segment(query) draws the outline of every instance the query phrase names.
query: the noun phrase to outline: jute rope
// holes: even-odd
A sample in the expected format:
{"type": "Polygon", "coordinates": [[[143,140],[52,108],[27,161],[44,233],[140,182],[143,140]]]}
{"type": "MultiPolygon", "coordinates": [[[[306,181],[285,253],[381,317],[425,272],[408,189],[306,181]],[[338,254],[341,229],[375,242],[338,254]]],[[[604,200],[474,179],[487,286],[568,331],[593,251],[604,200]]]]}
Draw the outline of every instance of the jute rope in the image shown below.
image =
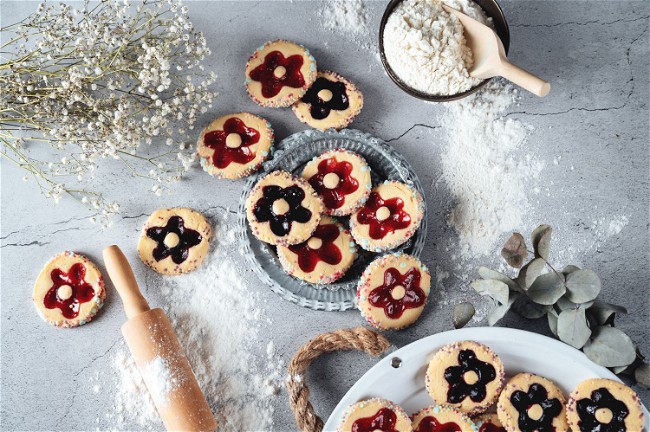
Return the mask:
{"type": "Polygon", "coordinates": [[[288,368],[289,377],[287,381],[290,403],[298,427],[304,432],[320,432],[323,428],[323,420],[318,416],[309,400],[309,389],[305,381],[305,374],[311,363],[322,354],[342,350],[362,350],[373,356],[378,356],[390,347],[390,343],[385,337],[378,333],[362,327],[352,329],[342,330],[321,334],[303,345],[293,357],[288,368]]]}

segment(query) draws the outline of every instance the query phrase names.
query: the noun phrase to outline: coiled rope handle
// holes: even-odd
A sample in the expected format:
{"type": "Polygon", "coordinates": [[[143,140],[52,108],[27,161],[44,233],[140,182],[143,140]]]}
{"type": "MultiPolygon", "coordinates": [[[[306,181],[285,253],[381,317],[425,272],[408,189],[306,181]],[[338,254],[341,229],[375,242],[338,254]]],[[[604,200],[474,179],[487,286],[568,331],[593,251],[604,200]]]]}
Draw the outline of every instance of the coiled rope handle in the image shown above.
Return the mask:
{"type": "Polygon", "coordinates": [[[342,350],[358,350],[366,352],[373,356],[378,356],[390,347],[390,342],[382,335],[374,331],[361,327],[352,329],[342,330],[322,334],[309,341],[298,350],[291,360],[288,369],[289,377],[287,381],[290,403],[298,427],[304,432],[321,432],[324,425],[323,420],[318,416],[309,400],[309,389],[305,382],[305,375],[308,368],[315,359],[324,353],[342,350]]]}

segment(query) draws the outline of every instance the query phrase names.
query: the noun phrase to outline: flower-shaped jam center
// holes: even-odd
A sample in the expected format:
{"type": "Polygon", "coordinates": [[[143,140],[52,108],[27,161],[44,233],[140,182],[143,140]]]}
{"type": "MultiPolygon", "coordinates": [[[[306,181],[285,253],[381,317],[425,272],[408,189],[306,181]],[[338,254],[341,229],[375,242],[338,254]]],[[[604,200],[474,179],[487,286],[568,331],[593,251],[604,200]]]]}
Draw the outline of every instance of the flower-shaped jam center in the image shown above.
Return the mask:
{"type": "Polygon", "coordinates": [[[478,429],[478,432],[507,432],[505,428],[502,426],[498,426],[495,424],[491,422],[483,422],[478,429]]]}
{"type": "Polygon", "coordinates": [[[510,400],[512,404],[518,412],[518,427],[522,430],[526,430],[542,432],[554,432],[553,420],[561,414],[562,410],[562,403],[556,398],[549,399],[547,390],[543,385],[536,383],[529,386],[528,392],[518,390],[512,393],[510,400]]]}
{"type": "Polygon", "coordinates": [[[431,416],[425,416],[420,422],[415,432],[463,432],[460,426],[454,422],[440,423],[435,417],[431,416]]]}
{"type": "Polygon", "coordinates": [[[251,161],[255,158],[255,152],[249,147],[259,142],[260,138],[260,133],[256,129],[247,127],[241,119],[234,117],[229,119],[224,123],[223,130],[217,130],[206,133],[204,137],[204,143],[208,148],[215,149],[212,158],[213,163],[218,169],[223,169],[227,167],[233,162],[240,164],[245,164],[251,161]]]}
{"type": "Polygon", "coordinates": [[[266,55],[263,63],[250,72],[250,78],[261,83],[262,89],[262,95],[266,98],[271,98],[275,96],[286,86],[294,88],[299,88],[305,85],[304,78],[300,70],[304,62],[303,56],[298,54],[290,56],[287,59],[281,52],[276,50],[271,52],[266,55]]]}
{"type": "Polygon", "coordinates": [[[72,319],[78,317],[80,304],[88,302],[94,298],[95,292],[91,284],[85,281],[86,267],[81,263],[75,263],[70,268],[67,273],[59,268],[52,270],[50,277],[54,285],[49,289],[44,298],[44,304],[46,308],[51,309],[58,308],[66,319],[72,319]]]}
{"type": "Polygon", "coordinates": [[[183,218],[179,216],[171,216],[164,227],[152,227],[147,229],[146,234],[147,236],[157,242],[157,246],[153,249],[153,256],[156,261],[160,261],[170,256],[175,264],[182,264],[189,257],[189,249],[201,243],[202,237],[199,232],[185,227],[183,218]]]}
{"type": "Polygon", "coordinates": [[[339,162],[335,157],[330,157],[319,162],[318,167],[318,172],[308,180],[309,182],[323,199],[325,206],[330,209],[336,209],[342,207],[345,201],[345,196],[357,191],[359,187],[359,183],[351,174],[353,170],[353,166],[351,162],[343,161],[339,162]]]}
{"type": "Polygon", "coordinates": [[[449,403],[460,403],[468,397],[474,402],[481,402],[486,396],[486,385],[496,379],[496,370],[491,364],[479,360],[473,350],[467,349],[460,351],[458,355],[458,366],[450,366],[445,369],[444,376],[449,386],[447,397],[449,403]]]}
{"type": "Polygon", "coordinates": [[[352,425],[351,432],[373,432],[377,431],[388,432],[398,432],[395,428],[397,421],[397,416],[393,411],[387,408],[382,408],[373,415],[374,416],[357,419],[352,425]]]}
{"type": "Polygon", "coordinates": [[[358,212],[357,217],[358,222],[362,224],[369,225],[369,234],[372,239],[376,240],[381,239],[394,231],[407,228],[411,222],[411,218],[409,214],[403,210],[404,205],[404,201],[398,197],[385,200],[376,192],[372,192],[363,208],[358,212]]]}
{"type": "Polygon", "coordinates": [[[340,233],[338,226],[334,224],[324,224],[318,226],[310,239],[306,242],[296,245],[289,246],[290,250],[298,256],[298,264],[301,270],[307,273],[312,272],[320,260],[331,265],[335,265],[341,262],[342,256],[340,249],[334,242],[339,237],[340,233]]]}
{"type": "Polygon", "coordinates": [[[263,186],[262,196],[257,202],[253,210],[255,218],[260,222],[269,222],[270,230],[277,236],[281,237],[287,235],[291,230],[292,222],[305,223],[311,219],[313,213],[301,204],[305,197],[305,192],[300,186],[295,185],[285,188],[275,185],[263,186]]]}
{"type": "Polygon", "coordinates": [[[402,316],[403,312],[407,309],[417,308],[423,305],[426,299],[426,295],[420,286],[421,276],[421,272],[416,268],[411,268],[408,272],[403,275],[396,269],[392,267],[385,270],[384,275],[384,283],[370,292],[368,296],[369,303],[373,306],[383,308],[386,316],[392,319],[397,319],[402,316]]]}
{"type": "Polygon", "coordinates": [[[584,398],[579,400],[576,405],[578,415],[580,419],[579,425],[580,430],[587,431],[614,432],[623,432],[627,430],[625,423],[625,419],[629,413],[629,409],[625,403],[617,399],[605,388],[601,388],[591,392],[590,398],[584,398]]]}
{"type": "Polygon", "coordinates": [[[345,83],[336,81],[332,81],[319,76],[303,97],[302,101],[311,105],[310,110],[311,115],[314,119],[321,120],[328,117],[332,109],[333,110],[343,111],[349,108],[349,100],[347,95],[345,83]]]}

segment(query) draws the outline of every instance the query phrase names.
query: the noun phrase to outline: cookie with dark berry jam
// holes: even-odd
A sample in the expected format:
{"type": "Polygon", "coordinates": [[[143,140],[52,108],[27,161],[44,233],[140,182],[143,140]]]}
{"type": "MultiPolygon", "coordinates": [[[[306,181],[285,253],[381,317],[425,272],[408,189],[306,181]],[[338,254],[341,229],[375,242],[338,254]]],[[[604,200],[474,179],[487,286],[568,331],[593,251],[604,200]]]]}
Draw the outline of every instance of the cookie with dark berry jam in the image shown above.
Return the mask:
{"type": "Polygon", "coordinates": [[[420,224],[424,215],[424,203],[422,195],[412,186],[396,181],[387,181],[372,189],[367,201],[350,217],[350,230],[355,240],[363,249],[374,252],[380,252],[392,249],[406,242],[414,235],[420,224]]]}
{"type": "Polygon", "coordinates": [[[197,143],[198,153],[201,165],[206,172],[218,178],[236,179],[247,176],[258,169],[264,161],[268,159],[274,142],[274,133],[269,122],[261,117],[248,113],[235,113],[218,118],[202,131],[197,143]]]}
{"type": "Polygon", "coordinates": [[[572,432],[630,432],[643,430],[645,421],[643,408],[639,396],[629,387],[619,382],[608,379],[596,378],[581,382],[572,392],[567,403],[567,420],[572,432]]]}
{"type": "Polygon", "coordinates": [[[307,241],[312,235],[320,222],[323,209],[323,204],[321,199],[307,181],[284,171],[276,171],[267,175],[259,181],[251,191],[246,201],[247,218],[253,234],[262,241],[281,246],[295,245],[307,241]]]}
{"type": "Polygon", "coordinates": [[[317,72],[315,59],[306,48],[296,43],[284,40],[274,40],[266,43],[255,51],[248,61],[245,70],[247,90],[250,96],[255,102],[264,107],[286,107],[290,106],[302,98],[315,81],[317,72]]]}
{"type": "Polygon", "coordinates": [[[338,130],[347,127],[356,117],[360,113],[363,106],[363,96],[354,84],[345,78],[333,72],[319,72],[313,85],[308,89],[306,93],[292,108],[299,120],[314,128],[322,130],[333,128],[338,130]]]}
{"type": "Polygon", "coordinates": [[[528,373],[520,373],[510,379],[499,397],[497,407],[498,417],[505,429],[509,432],[551,432],[568,430],[565,405],[565,398],[561,390],[551,381],[543,377],[528,373]]]}
{"type": "Polygon", "coordinates": [[[395,253],[378,258],[369,265],[360,278],[357,290],[358,307],[363,317],[373,326],[380,329],[401,329],[412,325],[420,316],[425,306],[430,290],[430,274],[426,266],[413,256],[401,253],[395,253]]]}
{"type": "Polygon", "coordinates": [[[299,244],[287,246],[278,246],[277,251],[279,260],[285,271],[294,277],[315,284],[330,284],[341,278],[352,265],[357,255],[357,248],[349,232],[338,222],[330,217],[324,216],[310,238],[305,242],[299,244]]]}
{"type": "Polygon", "coordinates": [[[473,341],[462,341],[443,346],[433,357],[428,366],[425,382],[427,391],[434,401],[438,404],[451,406],[469,415],[475,415],[485,412],[497,399],[503,387],[505,376],[504,368],[500,359],[489,347],[473,341]]]}
{"type": "Polygon", "coordinates": [[[472,420],[465,414],[452,407],[444,405],[435,405],[426,408],[413,415],[412,426],[414,432],[476,432],[476,426],[472,420]]]}
{"type": "Polygon", "coordinates": [[[307,163],[302,173],[302,177],[306,179],[322,198],[325,206],[325,213],[334,216],[345,216],[351,214],[364,204],[370,194],[372,186],[370,169],[364,158],[355,153],[342,149],[335,149],[326,152],[316,157],[307,163]]]}
{"type": "Polygon", "coordinates": [[[346,409],[342,420],[337,429],[337,432],[410,432],[412,431],[410,418],[402,408],[396,404],[390,401],[377,398],[361,401],[352,405],[346,409]]]}

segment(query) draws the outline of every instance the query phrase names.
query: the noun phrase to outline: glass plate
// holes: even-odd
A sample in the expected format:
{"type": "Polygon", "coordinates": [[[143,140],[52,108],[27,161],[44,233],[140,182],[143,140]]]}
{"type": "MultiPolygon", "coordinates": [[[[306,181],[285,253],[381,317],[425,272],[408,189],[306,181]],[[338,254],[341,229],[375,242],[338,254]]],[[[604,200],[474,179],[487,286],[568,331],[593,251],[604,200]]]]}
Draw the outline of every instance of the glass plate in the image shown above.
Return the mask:
{"type": "MultiPolygon", "coordinates": [[[[273,171],[284,170],[299,175],[307,162],[328,150],[340,148],[354,152],[364,157],[371,169],[373,186],[385,180],[396,180],[412,185],[425,197],[421,184],[408,162],[388,144],[382,140],[357,130],[347,129],[340,131],[330,130],[326,131],[308,130],[296,133],[284,139],[277,145],[272,159],[264,163],[260,171],[248,179],[240,198],[238,213],[237,237],[241,243],[242,253],[249,267],[255,272],[262,282],[286,300],[308,308],[329,311],[342,311],[354,308],[356,304],[356,285],[361,274],[368,264],[381,254],[371,253],[358,248],[360,254],[352,267],[342,279],[332,284],[324,285],[311,284],[292,277],[283,270],[277,257],[275,247],[260,241],[250,231],[246,218],[245,202],[250,191],[260,178],[273,171]]],[[[423,248],[427,231],[426,202],[424,202],[424,218],[419,228],[410,240],[392,251],[401,251],[419,257],[423,248]]],[[[338,218],[346,227],[348,222],[345,218],[338,218]]]]}

